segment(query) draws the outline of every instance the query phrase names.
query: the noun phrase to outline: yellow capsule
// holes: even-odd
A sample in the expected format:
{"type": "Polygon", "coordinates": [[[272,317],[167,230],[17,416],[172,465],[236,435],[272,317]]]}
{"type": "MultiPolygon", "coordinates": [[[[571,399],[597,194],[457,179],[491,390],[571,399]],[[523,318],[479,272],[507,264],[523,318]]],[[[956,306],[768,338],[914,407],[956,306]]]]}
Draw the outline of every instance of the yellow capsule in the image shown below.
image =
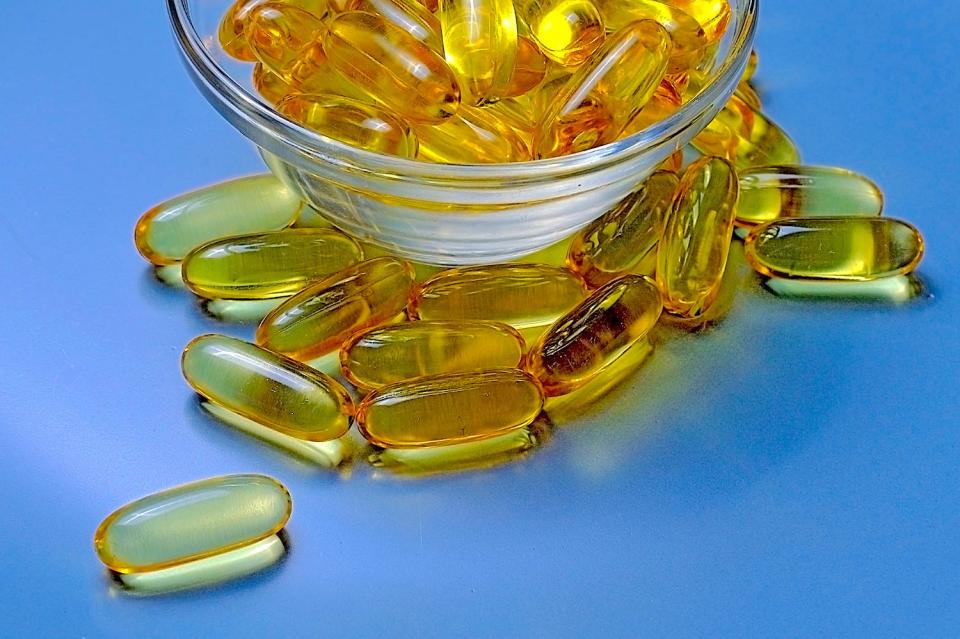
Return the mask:
{"type": "Polygon", "coordinates": [[[691,164],[682,177],[674,204],[666,219],[657,257],[657,281],[663,293],[665,308],[671,313],[690,318],[702,315],[715,300],[719,291],[726,265],[734,222],[739,189],[735,169],[724,159],[713,157],[705,157],[691,164]]]}
{"type": "Polygon", "coordinates": [[[266,476],[249,474],[216,477],[186,484],[141,498],[114,511],[98,526],[93,540],[99,560],[112,571],[122,574],[145,573],[187,564],[242,548],[273,536],[285,526],[291,514],[292,500],[286,488],[276,480],[266,476]]]}
{"type": "Polygon", "coordinates": [[[741,79],[741,82],[750,82],[754,76],[759,65],[759,56],[756,49],[752,49],[749,56],[748,61],[741,79]]]}
{"type": "Polygon", "coordinates": [[[331,66],[338,72],[368,94],[407,119],[424,122],[440,122],[454,114],[460,104],[460,89],[452,71],[443,59],[428,46],[397,26],[376,15],[362,12],[347,12],[336,17],[330,24],[322,43],[331,66]]]}
{"type": "Polygon", "coordinates": [[[911,273],[921,261],[924,250],[924,241],[918,230],[907,222],[890,218],[832,217],[828,218],[788,218],[771,222],[755,228],[745,240],[745,252],[747,260],[756,271],[765,276],[785,278],[864,281],[911,273]]]}
{"type": "Polygon", "coordinates": [[[731,17],[731,8],[728,0],[669,0],[670,3],[691,16],[699,22],[709,42],[716,43],[723,37],[731,17]]]}
{"type": "Polygon", "coordinates": [[[665,77],[657,88],[649,101],[628,124],[620,136],[625,137],[641,132],[649,127],[662,121],[679,110],[683,103],[682,95],[676,84],[670,79],[665,77]]]}
{"type": "Polygon", "coordinates": [[[268,70],[259,61],[254,66],[252,83],[257,92],[270,104],[275,105],[281,101],[284,97],[293,91],[292,87],[283,78],[268,70]]]}
{"type": "Polygon", "coordinates": [[[418,149],[418,139],[407,124],[381,107],[369,105],[346,97],[330,95],[312,95],[294,94],[286,97],[277,106],[277,111],[303,126],[335,140],[369,151],[409,158],[415,157],[418,149]]]}
{"type": "Polygon", "coordinates": [[[373,392],[362,401],[357,411],[357,425],[366,440],[382,448],[419,448],[467,443],[496,437],[528,426],[540,415],[544,399],[541,389],[533,377],[522,371],[513,369],[494,370],[424,377],[387,386],[373,392]]]}
{"type": "Polygon", "coordinates": [[[874,182],[862,175],[841,168],[808,166],[764,166],[740,172],[740,199],[738,204],[737,223],[744,226],[751,226],[789,217],[820,217],[853,216],[868,217],[881,215],[884,203],[882,191],[874,182]]]}
{"type": "Polygon", "coordinates": [[[539,86],[546,76],[549,62],[538,46],[531,38],[521,35],[518,39],[517,57],[515,66],[504,93],[504,97],[516,97],[527,93],[539,86]]]}
{"type": "Polygon", "coordinates": [[[348,431],[353,410],[352,400],[346,390],[332,378],[303,364],[241,340],[220,335],[204,335],[193,340],[184,350],[181,361],[183,376],[198,394],[228,410],[290,437],[310,441],[326,441],[339,438],[348,431]]]}
{"type": "Polygon", "coordinates": [[[540,120],[535,139],[535,154],[541,158],[549,158],[590,149],[613,141],[651,99],[664,77],[670,53],[670,36],[657,22],[644,20],[632,24],[615,34],[584,64],[575,72],[540,120]]]}
{"type": "MultiPolygon", "coordinates": [[[[220,45],[228,55],[240,60],[253,62],[257,59],[248,43],[248,35],[247,31],[252,21],[252,15],[257,8],[268,0],[237,0],[230,7],[224,15],[219,26],[218,34],[220,45]]],[[[325,19],[329,13],[329,8],[327,0],[274,0],[273,4],[285,4],[306,11],[321,20],[325,19]]]]}
{"type": "Polygon", "coordinates": [[[636,343],[645,338],[658,320],[662,311],[660,292],[651,279],[636,275],[626,275],[603,286],[574,309],[559,319],[531,348],[525,367],[541,384],[547,396],[564,395],[584,386],[612,365],[636,343]]]}
{"type": "Polygon", "coordinates": [[[263,299],[289,296],[298,292],[313,281],[321,279],[356,263],[362,259],[363,254],[358,244],[351,238],[335,230],[311,229],[292,229],[273,233],[237,236],[205,244],[192,251],[183,261],[182,276],[188,287],[200,297],[216,299],[263,299]]]}
{"type": "Polygon", "coordinates": [[[403,312],[414,282],[413,271],[409,264],[393,258],[375,258],[345,269],[306,288],[266,316],[257,329],[256,341],[268,349],[303,360],[313,359],[334,351],[354,332],[388,322],[403,312]]]}
{"type": "Polygon", "coordinates": [[[586,295],[584,284],[575,275],[564,269],[535,264],[503,264],[499,265],[454,269],[444,272],[424,283],[412,299],[408,310],[412,318],[426,320],[478,320],[502,322],[522,331],[544,329],[580,302],[586,295]]]}
{"type": "Polygon", "coordinates": [[[415,132],[419,141],[418,159],[438,163],[463,164],[490,163],[506,163],[530,160],[531,156],[526,142],[497,111],[462,106],[458,113],[439,125],[425,125],[415,126],[415,132]]]}
{"type": "Polygon", "coordinates": [[[503,324],[474,321],[439,321],[410,322],[375,328],[356,334],[341,347],[340,362],[344,376],[358,388],[371,389],[419,377],[500,368],[518,367],[526,349],[523,339],[515,329],[503,324]]]}
{"type": "Polygon", "coordinates": [[[172,264],[181,260],[194,248],[209,241],[234,235],[278,230],[289,226],[299,215],[302,205],[300,198],[271,175],[258,175],[225,182],[185,194],[151,208],[137,221],[134,236],[137,249],[147,260],[157,265],[172,264]]]}
{"type": "Polygon", "coordinates": [[[439,8],[439,0],[416,0],[421,4],[429,11],[432,13],[436,13],[439,8]]]}
{"type": "Polygon", "coordinates": [[[298,87],[323,68],[326,58],[320,40],[325,30],[325,24],[321,19],[306,11],[282,2],[268,2],[259,5],[251,12],[247,36],[248,43],[256,58],[268,69],[293,87],[298,87]]]}
{"type": "Polygon", "coordinates": [[[739,170],[755,166],[785,164],[800,164],[800,156],[796,146],[783,130],[763,114],[752,107],[741,97],[735,94],[708,127],[694,138],[693,145],[704,154],[721,156],[734,163],[739,170]]]}
{"type": "Polygon", "coordinates": [[[589,58],[603,43],[605,32],[602,16],[592,0],[517,0],[515,4],[518,17],[528,26],[529,32],[546,56],[559,64],[566,66],[577,66],[589,58]]]}
{"type": "Polygon", "coordinates": [[[514,70],[518,53],[517,21],[512,0],[440,0],[438,14],[440,20],[446,60],[458,79],[463,102],[472,105],[481,105],[506,95],[514,70]]]}
{"type": "Polygon", "coordinates": [[[615,207],[576,234],[571,243],[567,258],[569,268],[580,275],[592,287],[596,288],[626,273],[636,272],[639,267],[646,265],[641,274],[652,274],[657,245],[663,221],[673,202],[680,181],[675,173],[667,172],[657,172],[647,179],[638,190],[623,200],[615,207]]]}
{"type": "Polygon", "coordinates": [[[741,81],[736,90],[736,95],[756,111],[762,111],[762,100],[758,92],[749,81],[741,81]]]}
{"type": "Polygon", "coordinates": [[[529,107],[529,103],[510,98],[506,98],[484,108],[484,110],[494,113],[497,118],[505,123],[512,129],[513,133],[521,139],[526,147],[528,156],[533,140],[533,133],[536,126],[536,116],[529,107]]]}
{"type": "Polygon", "coordinates": [[[677,7],[667,3],[654,0],[602,0],[598,3],[608,32],[615,32],[633,22],[644,19],[654,20],[663,26],[671,36],[672,45],[668,73],[678,73],[698,66],[704,58],[709,44],[705,34],[698,21],[677,7]]]}
{"type": "Polygon", "coordinates": [[[443,55],[443,46],[440,21],[417,0],[348,0],[345,9],[349,11],[360,11],[378,15],[408,33],[416,39],[426,44],[439,54],[443,55]]]}

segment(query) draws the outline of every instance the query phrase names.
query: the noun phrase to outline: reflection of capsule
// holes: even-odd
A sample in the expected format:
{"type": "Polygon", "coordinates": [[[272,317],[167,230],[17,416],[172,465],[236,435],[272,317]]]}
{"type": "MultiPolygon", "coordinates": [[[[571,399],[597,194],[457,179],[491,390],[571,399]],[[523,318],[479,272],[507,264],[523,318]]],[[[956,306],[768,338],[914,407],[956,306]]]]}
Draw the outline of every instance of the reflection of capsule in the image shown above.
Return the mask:
{"type": "Polygon", "coordinates": [[[458,78],[463,102],[473,105],[481,105],[506,95],[514,70],[518,53],[517,21],[512,0],[440,0],[438,14],[440,20],[446,60],[458,78]]]}
{"type": "Polygon", "coordinates": [[[420,3],[416,0],[347,0],[346,11],[360,11],[378,15],[410,34],[416,39],[430,46],[433,50],[442,55],[443,47],[441,36],[441,26],[439,20],[420,3]]]}
{"type": "Polygon", "coordinates": [[[518,0],[515,4],[518,16],[529,28],[529,33],[547,57],[563,66],[575,66],[580,64],[593,54],[603,42],[605,31],[602,16],[592,0],[518,0]]]}
{"type": "MultiPolygon", "coordinates": [[[[256,57],[248,44],[248,29],[252,21],[252,13],[267,1],[265,0],[236,0],[225,13],[221,21],[218,32],[219,41],[224,51],[234,58],[246,61],[255,61],[256,57]]],[[[319,20],[325,19],[329,13],[329,8],[327,0],[273,0],[272,4],[285,5],[304,10],[319,20]]]]}
{"type": "Polygon", "coordinates": [[[599,4],[606,30],[614,32],[635,21],[645,19],[655,20],[670,33],[672,43],[668,73],[675,73],[697,67],[705,56],[709,41],[697,20],[676,6],[655,0],[602,0],[599,4]]]}
{"type": "Polygon", "coordinates": [[[325,29],[324,22],[308,12],[291,5],[269,2],[256,7],[251,14],[247,37],[250,48],[258,60],[268,69],[282,78],[290,85],[298,87],[323,69],[326,58],[320,40],[325,29]]]}
{"type": "Polygon", "coordinates": [[[734,94],[713,121],[699,134],[695,137],[692,143],[697,149],[706,154],[724,157],[736,165],[739,170],[756,166],[782,164],[799,164],[800,156],[797,147],[782,129],[763,114],[752,107],[740,96],[734,94]]]}
{"type": "Polygon", "coordinates": [[[521,136],[498,111],[487,108],[482,109],[462,106],[456,114],[441,124],[416,126],[415,130],[419,143],[418,157],[424,160],[439,163],[461,164],[518,162],[531,159],[529,148],[521,136]]]}

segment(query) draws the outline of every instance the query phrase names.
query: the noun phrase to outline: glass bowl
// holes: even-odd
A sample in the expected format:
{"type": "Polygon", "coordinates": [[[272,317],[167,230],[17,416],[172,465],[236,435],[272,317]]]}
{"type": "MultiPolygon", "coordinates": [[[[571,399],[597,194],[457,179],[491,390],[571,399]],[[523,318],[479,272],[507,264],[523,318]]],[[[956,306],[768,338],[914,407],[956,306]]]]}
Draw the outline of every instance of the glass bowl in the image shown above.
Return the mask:
{"type": "Polygon", "coordinates": [[[730,0],[733,15],[702,92],[670,117],[630,137],[599,148],[560,158],[508,164],[464,165],[432,164],[373,153],[329,139],[285,119],[257,94],[251,83],[252,65],[233,60],[221,49],[217,36],[218,22],[232,0],[167,0],[175,37],[189,74],[204,96],[230,123],[258,146],[268,167],[332,223],[351,234],[410,260],[437,265],[470,265],[507,261],[536,251],[567,237],[615,205],[670,155],[683,147],[714,118],[736,88],[748,58],[755,32],[759,0],[730,0]]]}

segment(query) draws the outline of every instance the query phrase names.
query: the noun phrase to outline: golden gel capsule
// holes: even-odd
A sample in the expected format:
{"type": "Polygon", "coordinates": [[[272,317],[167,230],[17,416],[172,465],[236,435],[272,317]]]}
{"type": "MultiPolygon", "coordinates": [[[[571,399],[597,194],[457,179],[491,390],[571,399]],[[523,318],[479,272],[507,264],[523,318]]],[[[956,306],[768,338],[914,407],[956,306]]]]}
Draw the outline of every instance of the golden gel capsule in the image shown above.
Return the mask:
{"type": "Polygon", "coordinates": [[[292,86],[282,78],[264,67],[261,63],[257,62],[254,67],[252,78],[252,82],[255,89],[268,103],[275,105],[281,101],[284,97],[293,91],[292,86]]]}
{"type": "Polygon", "coordinates": [[[738,204],[737,223],[746,226],[766,223],[780,218],[795,217],[878,216],[882,213],[884,201],[882,192],[876,184],[864,176],[844,169],[837,168],[793,165],[757,167],[740,172],[740,199],[738,204]]]}
{"type": "Polygon", "coordinates": [[[462,106],[457,114],[438,125],[425,125],[415,126],[415,132],[419,141],[418,158],[430,162],[455,164],[506,163],[530,160],[531,156],[526,142],[497,111],[462,106]]]}
{"type": "MultiPolygon", "coordinates": [[[[665,77],[661,82],[648,102],[627,125],[619,137],[623,138],[638,133],[653,125],[661,122],[681,108],[683,101],[682,95],[675,82],[665,77]]],[[[682,155],[682,151],[676,152],[682,155]]]]}
{"type": "Polygon", "coordinates": [[[602,16],[592,0],[517,0],[515,4],[518,17],[529,27],[530,34],[547,57],[563,66],[577,66],[589,58],[604,41],[605,31],[602,16]]]}
{"type": "Polygon", "coordinates": [[[585,385],[614,363],[639,340],[644,339],[659,319],[662,309],[660,291],[650,278],[628,274],[605,285],[554,324],[531,349],[525,368],[539,380],[547,396],[556,396],[569,393],[585,385]]]}
{"type": "Polygon", "coordinates": [[[682,177],[674,204],[667,216],[657,254],[657,281],[663,293],[665,308],[674,314],[690,318],[699,316],[713,303],[719,292],[726,265],[734,222],[739,188],[735,169],[723,158],[705,157],[691,164],[682,177]]]}
{"type": "Polygon", "coordinates": [[[362,401],[357,411],[357,424],[364,437],[372,443],[383,448],[419,448],[464,443],[492,438],[524,427],[534,422],[542,410],[544,398],[538,383],[524,371],[511,369],[496,370],[425,377],[384,387],[373,392],[362,401]]]}
{"type": "Polygon", "coordinates": [[[93,541],[99,558],[111,571],[123,574],[149,572],[186,564],[248,546],[276,534],[285,526],[291,514],[292,504],[290,494],[284,486],[270,477],[249,474],[222,476],[186,484],[141,498],[114,511],[97,528],[93,541]]]}
{"type": "Polygon", "coordinates": [[[205,244],[192,251],[183,262],[182,275],[187,286],[199,296],[211,299],[264,299],[294,295],[312,282],[359,262],[363,256],[362,250],[353,239],[335,230],[311,229],[293,229],[273,233],[236,236],[205,244]]]}
{"type": "Polygon", "coordinates": [[[799,151],[794,143],[781,128],[763,114],[752,107],[740,96],[734,94],[715,119],[699,134],[693,139],[693,145],[704,154],[721,156],[733,162],[739,170],[756,166],[784,164],[800,164],[799,151]]]}
{"type": "Polygon", "coordinates": [[[716,43],[721,39],[727,28],[731,15],[731,8],[728,0],[669,0],[669,3],[688,14],[698,21],[703,29],[706,36],[710,43],[716,43]]]}
{"type": "Polygon", "coordinates": [[[907,222],[890,218],[834,217],[830,218],[789,218],[775,221],[755,228],[745,240],[745,252],[747,260],[756,271],[766,276],[788,278],[809,278],[825,280],[873,280],[885,277],[910,274],[921,261],[924,250],[924,241],[918,230],[907,222]]]}
{"type": "Polygon", "coordinates": [[[270,350],[304,360],[316,358],[336,350],[354,332],[388,322],[403,312],[414,283],[414,275],[411,265],[394,258],[385,257],[369,260],[343,270],[310,286],[291,298],[264,318],[257,330],[257,342],[270,350]]]}
{"type": "Polygon", "coordinates": [[[698,66],[705,56],[709,43],[705,34],[698,21],[677,7],[665,2],[653,0],[602,0],[599,4],[606,28],[609,32],[615,32],[633,22],[644,19],[654,20],[663,26],[670,35],[672,44],[668,73],[678,73],[698,66]]]}
{"type": "Polygon", "coordinates": [[[613,141],[651,99],[664,77],[670,53],[670,36],[657,22],[644,20],[629,25],[607,40],[593,56],[575,72],[540,120],[535,139],[535,154],[540,158],[549,158],[587,150],[613,141]]]}
{"type": "Polygon", "coordinates": [[[624,274],[633,272],[642,265],[647,264],[648,274],[653,274],[655,266],[654,261],[662,223],[672,204],[680,180],[673,172],[657,172],[647,179],[639,190],[628,196],[615,207],[576,234],[571,243],[567,258],[569,268],[580,275],[592,287],[596,288],[624,274]]]}
{"type": "Polygon", "coordinates": [[[416,0],[347,0],[346,11],[360,11],[378,15],[405,31],[418,40],[426,44],[439,54],[443,55],[443,47],[440,20],[416,0]]]}
{"type": "Polygon", "coordinates": [[[225,182],[185,194],[158,205],[147,211],[137,222],[134,237],[138,251],[149,261],[157,265],[172,264],[181,260],[194,248],[209,241],[233,235],[273,231],[287,227],[297,219],[302,206],[301,198],[271,175],[258,175],[225,182]]]}
{"type": "Polygon", "coordinates": [[[533,90],[542,82],[546,75],[549,62],[538,46],[531,38],[521,35],[518,39],[518,50],[516,62],[513,72],[508,82],[504,97],[516,97],[527,93],[533,90]]]}
{"type": "Polygon", "coordinates": [[[323,69],[326,58],[320,42],[326,27],[322,20],[308,12],[282,2],[269,2],[256,6],[251,15],[251,21],[247,33],[248,43],[256,58],[268,69],[293,86],[298,87],[323,69]]]}
{"type": "Polygon", "coordinates": [[[288,436],[310,441],[326,441],[342,437],[349,428],[353,407],[351,397],[340,384],[328,376],[300,363],[235,338],[219,335],[204,335],[193,340],[184,350],[181,360],[182,374],[197,393],[224,408],[288,436]]]}
{"type": "MultiPolygon", "coordinates": [[[[254,11],[260,6],[265,4],[266,0],[236,0],[224,15],[221,21],[218,33],[220,43],[225,52],[237,59],[251,62],[257,59],[248,44],[248,35],[247,30],[251,24],[254,11]]],[[[325,19],[329,12],[328,0],[274,0],[274,4],[285,4],[306,11],[315,17],[321,20],[325,19]]]]}
{"type": "Polygon", "coordinates": [[[575,275],[564,269],[537,264],[503,264],[497,265],[448,270],[425,282],[411,301],[409,312],[412,318],[426,320],[478,320],[502,322],[520,330],[545,328],[580,302],[587,294],[583,284],[575,275]]]}
{"type": "Polygon", "coordinates": [[[375,328],[356,334],[341,347],[340,362],[344,376],[358,388],[371,389],[419,377],[488,369],[518,367],[526,349],[523,339],[515,329],[503,324],[474,321],[438,321],[410,322],[375,328]]]}
{"type": "Polygon", "coordinates": [[[418,139],[407,124],[381,107],[373,106],[345,97],[329,95],[308,95],[294,94],[286,97],[277,106],[278,112],[304,126],[325,136],[355,147],[375,152],[409,158],[415,157],[418,149],[418,139]]]}
{"type": "Polygon", "coordinates": [[[438,14],[440,20],[446,60],[458,79],[464,103],[476,106],[494,101],[506,94],[515,68],[518,52],[517,21],[512,0],[440,0],[438,14]]]}
{"type": "Polygon", "coordinates": [[[349,12],[338,15],[331,23],[322,43],[331,66],[344,77],[403,117],[420,122],[439,122],[455,114],[460,102],[460,90],[453,73],[444,60],[427,45],[381,17],[363,12],[349,12]]]}

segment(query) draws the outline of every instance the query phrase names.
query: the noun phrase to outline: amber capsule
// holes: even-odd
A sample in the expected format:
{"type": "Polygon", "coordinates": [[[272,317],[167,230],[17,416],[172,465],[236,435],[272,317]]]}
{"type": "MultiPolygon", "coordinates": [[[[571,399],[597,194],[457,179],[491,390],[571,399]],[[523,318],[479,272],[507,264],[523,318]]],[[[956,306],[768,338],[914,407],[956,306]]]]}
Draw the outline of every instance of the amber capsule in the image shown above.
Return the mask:
{"type": "Polygon", "coordinates": [[[327,95],[310,95],[294,94],[286,97],[277,106],[277,111],[303,126],[335,140],[369,151],[409,158],[415,157],[418,149],[418,138],[407,124],[381,107],[369,105],[346,97],[327,95]]]}
{"type": "Polygon", "coordinates": [[[924,250],[924,241],[918,230],[912,224],[892,218],[832,217],[828,218],[788,218],[774,221],[755,228],[745,240],[746,259],[757,272],[770,277],[819,279],[824,280],[873,280],[885,277],[910,274],[921,261],[924,250]]]}
{"type": "Polygon", "coordinates": [[[722,38],[728,26],[731,15],[731,8],[728,0],[669,0],[670,3],[691,16],[699,22],[709,42],[716,43],[722,38]]]}
{"type": "Polygon", "coordinates": [[[387,386],[373,392],[362,401],[358,408],[356,421],[363,436],[374,444],[384,448],[418,448],[466,443],[494,437],[529,426],[541,412],[544,399],[539,385],[528,373],[513,369],[497,369],[489,371],[461,373],[420,378],[387,386]]]}
{"type": "Polygon", "coordinates": [[[727,260],[736,211],[739,187],[735,170],[726,160],[714,157],[705,157],[691,164],[682,177],[674,204],[666,219],[657,257],[657,281],[663,293],[665,309],[675,314],[692,318],[700,315],[713,303],[719,291],[727,260]]]}
{"type": "Polygon", "coordinates": [[[439,125],[425,125],[415,126],[415,132],[419,141],[418,158],[430,162],[455,164],[506,163],[531,160],[530,150],[523,138],[497,111],[462,106],[458,113],[439,125]]]}
{"type": "Polygon", "coordinates": [[[606,28],[609,32],[614,32],[635,21],[645,19],[651,19],[662,25],[670,35],[672,44],[668,73],[678,73],[698,66],[705,56],[709,42],[698,21],[677,7],[665,2],[654,0],[600,0],[599,5],[606,28]]]}
{"type": "Polygon", "coordinates": [[[657,22],[644,20],[629,25],[613,36],[584,64],[576,71],[540,119],[535,140],[535,154],[541,158],[555,157],[590,149],[613,141],[651,99],[664,77],[669,58],[670,36],[657,22]]]}
{"type": "Polygon", "coordinates": [[[547,57],[563,66],[576,66],[582,63],[594,53],[603,42],[605,33],[602,16],[592,0],[517,0],[515,4],[518,17],[528,26],[530,34],[547,57]]]}
{"type": "Polygon", "coordinates": [[[185,194],[158,205],[147,211],[137,222],[134,237],[137,248],[146,259],[157,265],[172,264],[181,260],[194,248],[209,241],[233,235],[272,231],[287,227],[297,218],[303,205],[299,197],[271,175],[258,175],[229,181],[185,194]]]}
{"type": "Polygon", "coordinates": [[[890,276],[868,281],[805,279],[766,278],[761,285],[766,289],[779,297],[798,299],[836,300],[901,304],[911,301],[925,292],[923,282],[914,274],[908,275],[890,276]]]}
{"type": "Polygon", "coordinates": [[[326,58],[320,40],[325,30],[325,23],[311,13],[282,2],[268,2],[257,6],[251,13],[247,36],[249,46],[258,60],[268,69],[293,87],[298,87],[323,69],[326,58]]]}
{"type": "MultiPolygon", "coordinates": [[[[225,13],[221,21],[218,32],[219,41],[223,49],[234,58],[245,61],[255,61],[257,58],[249,46],[247,31],[252,21],[252,15],[259,6],[265,4],[267,0],[236,0],[225,13]]],[[[306,11],[318,19],[323,20],[328,16],[330,8],[327,0],[273,0],[273,4],[285,4],[306,11]]]]}
{"type": "Polygon", "coordinates": [[[520,330],[545,328],[580,302],[587,294],[582,281],[565,269],[533,264],[503,264],[499,265],[448,270],[425,282],[411,301],[409,312],[412,318],[427,320],[478,320],[502,322],[520,330]]]}
{"type": "Polygon", "coordinates": [[[653,125],[662,121],[679,110],[683,103],[682,94],[674,81],[665,77],[657,88],[649,101],[627,125],[621,134],[621,137],[626,137],[642,131],[653,125]]]}
{"type": "Polygon", "coordinates": [[[341,367],[345,377],[359,388],[371,389],[419,377],[500,368],[518,367],[526,349],[522,338],[516,330],[504,324],[473,321],[440,321],[411,322],[370,329],[356,334],[341,347],[340,354],[341,367]]]}
{"type": "Polygon", "coordinates": [[[294,91],[290,84],[282,78],[264,67],[261,63],[257,62],[254,67],[252,78],[252,82],[255,89],[265,100],[271,104],[275,105],[281,101],[285,96],[294,91]]]}
{"type": "Polygon", "coordinates": [[[375,258],[345,269],[306,288],[266,316],[257,329],[257,342],[268,349],[303,360],[316,358],[336,350],[354,332],[384,323],[398,316],[404,309],[414,282],[413,271],[409,264],[393,258],[375,258]]]}
{"type": "Polygon", "coordinates": [[[416,0],[421,4],[429,11],[433,13],[437,12],[439,8],[439,0],[416,0]]]}
{"type": "Polygon", "coordinates": [[[518,39],[518,51],[515,65],[503,97],[516,97],[527,93],[535,88],[543,81],[546,76],[549,62],[538,46],[531,38],[522,35],[518,39]]]}
{"type": "Polygon", "coordinates": [[[362,259],[362,250],[353,239],[335,230],[311,229],[293,229],[273,233],[237,236],[205,244],[192,251],[183,261],[182,274],[185,282],[192,291],[202,297],[216,299],[262,299],[289,296],[298,292],[310,283],[354,264],[362,259]]]}
{"type": "Polygon", "coordinates": [[[349,12],[338,15],[331,23],[322,43],[332,68],[368,94],[407,119],[424,122],[439,122],[455,114],[460,102],[460,90],[453,73],[444,60],[427,45],[381,17],[366,12],[349,12]]]}
{"type": "Polygon", "coordinates": [[[628,275],[608,283],[556,322],[531,349],[525,368],[540,381],[547,396],[555,396],[569,393],[585,385],[610,366],[638,341],[645,338],[660,317],[662,310],[660,291],[650,278],[634,275],[628,275]]]}
{"type": "Polygon", "coordinates": [[[348,0],[346,4],[346,11],[360,11],[378,15],[405,31],[418,40],[426,44],[439,54],[443,55],[443,44],[441,36],[441,25],[437,17],[416,0],[348,0]]]}
{"type": "Polygon", "coordinates": [[[741,81],[737,88],[735,93],[740,98],[748,105],[756,111],[762,111],[762,99],[757,91],[749,81],[741,81]]]}
{"type": "Polygon", "coordinates": [[[626,198],[611,210],[576,234],[571,243],[567,258],[567,265],[592,287],[599,287],[624,274],[634,272],[643,265],[647,264],[648,274],[653,274],[652,262],[655,257],[662,223],[672,204],[679,182],[677,175],[670,172],[657,172],[645,181],[641,188],[626,198]]]}
{"type": "Polygon", "coordinates": [[[708,127],[694,138],[693,145],[703,153],[724,157],[734,163],[739,170],[756,166],[782,164],[800,164],[800,155],[796,146],[783,130],[763,114],[752,107],[741,97],[735,94],[708,127]]]}
{"type": "Polygon", "coordinates": [[[518,43],[517,22],[512,0],[440,0],[438,14],[440,20],[446,60],[458,79],[464,104],[479,105],[494,101],[507,93],[518,55],[518,43]]]}

